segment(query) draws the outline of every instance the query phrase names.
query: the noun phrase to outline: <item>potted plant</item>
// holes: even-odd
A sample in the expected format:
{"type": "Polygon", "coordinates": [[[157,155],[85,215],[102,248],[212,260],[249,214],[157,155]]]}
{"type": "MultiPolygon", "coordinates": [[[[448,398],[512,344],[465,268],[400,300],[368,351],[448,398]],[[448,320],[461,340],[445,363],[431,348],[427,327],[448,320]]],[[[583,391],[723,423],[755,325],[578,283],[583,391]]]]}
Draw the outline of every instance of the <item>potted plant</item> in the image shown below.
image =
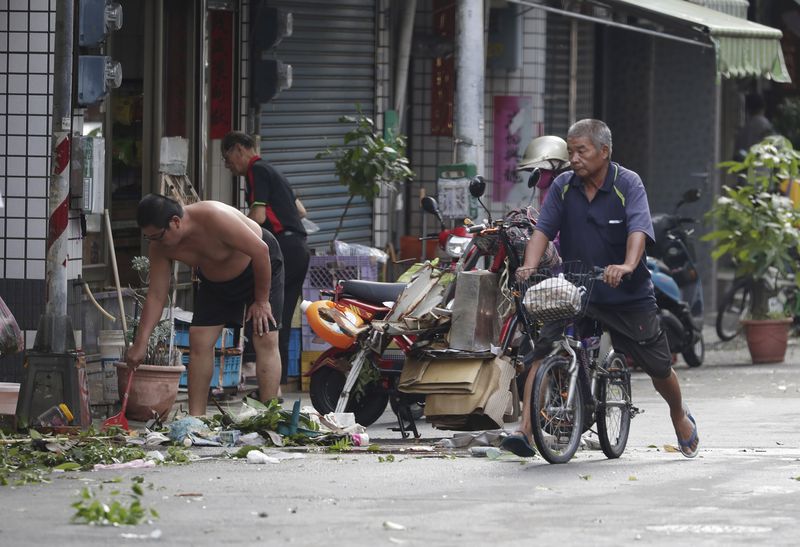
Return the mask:
{"type": "MultiPolygon", "coordinates": [[[[136,370],[129,397],[126,413],[127,417],[134,420],[146,421],[156,416],[164,417],[172,407],[176,399],[180,377],[186,368],[181,364],[181,355],[171,342],[174,331],[171,318],[161,319],[154,329],[148,340],[147,352],[144,361],[136,370]]],[[[147,257],[137,256],[132,259],[132,268],[139,274],[143,287],[133,290],[138,302],[137,309],[143,305],[149,273],[149,261],[147,257]]],[[[124,362],[116,363],[119,393],[123,394],[128,380],[129,370],[124,362]]],[[[128,330],[124,336],[132,343],[139,320],[139,316],[129,319],[128,330]]],[[[169,305],[174,305],[170,300],[169,305]]]]}
{"type": "Polygon", "coordinates": [[[360,197],[371,203],[385,189],[396,192],[398,185],[414,177],[414,173],[409,167],[409,161],[405,154],[406,140],[404,136],[390,131],[384,136],[377,130],[374,121],[363,113],[357,106],[357,116],[342,116],[339,121],[353,126],[344,136],[343,144],[330,146],[316,155],[317,159],[334,158],[335,170],[341,184],[348,187],[349,198],[341,215],[332,243],[337,239],[349,207],[355,197],[360,197]]]}
{"type": "Polygon", "coordinates": [[[770,136],[752,147],[742,161],[725,162],[719,165],[739,177],[741,184],[735,187],[724,186],[724,195],[719,197],[705,217],[714,224],[714,230],[702,238],[714,244],[712,259],[730,256],[738,277],[747,277],[753,280],[750,315],[744,323],[748,344],[753,362],[779,362],[784,358],[791,319],[781,310],[772,305],[771,299],[778,293],[778,282],[790,282],[800,287],[800,275],[795,273],[800,245],[800,212],[787,197],[780,194],[780,183],[800,179],[800,153],[794,150],[789,140],[780,136],[770,136]],[[769,350],[766,355],[759,354],[761,349],[769,350]]]}

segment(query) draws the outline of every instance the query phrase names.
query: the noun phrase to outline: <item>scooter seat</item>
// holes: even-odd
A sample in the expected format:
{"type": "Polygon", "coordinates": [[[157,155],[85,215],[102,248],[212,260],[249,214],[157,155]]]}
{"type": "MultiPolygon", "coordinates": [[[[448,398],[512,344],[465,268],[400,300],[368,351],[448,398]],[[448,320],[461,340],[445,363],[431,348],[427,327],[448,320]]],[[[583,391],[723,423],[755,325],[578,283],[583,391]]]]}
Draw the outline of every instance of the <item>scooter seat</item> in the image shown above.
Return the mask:
{"type": "Polygon", "coordinates": [[[379,282],[359,280],[345,280],[341,283],[343,296],[347,296],[359,299],[374,304],[380,305],[386,302],[395,302],[407,285],[404,283],[395,283],[379,282]]]}

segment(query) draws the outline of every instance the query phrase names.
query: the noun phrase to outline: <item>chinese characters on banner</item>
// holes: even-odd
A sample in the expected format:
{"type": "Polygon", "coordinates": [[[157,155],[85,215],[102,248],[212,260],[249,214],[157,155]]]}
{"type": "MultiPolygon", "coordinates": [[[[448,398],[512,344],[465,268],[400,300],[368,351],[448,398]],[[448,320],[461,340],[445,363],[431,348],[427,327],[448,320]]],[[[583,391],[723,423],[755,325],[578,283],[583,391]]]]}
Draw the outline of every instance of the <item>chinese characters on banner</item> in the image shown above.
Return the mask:
{"type": "Polygon", "coordinates": [[[492,201],[502,203],[509,203],[513,201],[517,201],[515,187],[520,179],[516,170],[519,160],[524,152],[525,148],[533,137],[533,106],[531,97],[509,96],[495,96],[493,104],[494,116],[493,137],[493,158],[492,201]]]}
{"type": "MultiPolygon", "coordinates": [[[[433,59],[431,78],[431,136],[453,136],[453,111],[455,88],[455,71],[454,56],[438,56],[433,59]]],[[[445,42],[453,42],[455,34],[455,3],[451,0],[433,0],[433,34],[445,42]]]]}

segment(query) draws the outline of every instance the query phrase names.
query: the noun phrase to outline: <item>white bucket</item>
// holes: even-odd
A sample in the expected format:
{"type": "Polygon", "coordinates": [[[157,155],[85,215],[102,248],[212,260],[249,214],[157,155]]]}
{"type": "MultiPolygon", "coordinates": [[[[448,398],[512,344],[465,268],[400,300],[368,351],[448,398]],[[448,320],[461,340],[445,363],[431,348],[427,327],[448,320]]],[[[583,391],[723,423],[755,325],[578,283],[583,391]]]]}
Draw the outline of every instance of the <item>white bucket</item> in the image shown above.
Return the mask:
{"type": "Polygon", "coordinates": [[[14,415],[16,411],[17,402],[20,388],[20,384],[16,383],[8,383],[0,382],[0,414],[14,415]]]}
{"type": "Polygon", "coordinates": [[[110,359],[118,361],[122,359],[125,346],[123,330],[103,330],[99,332],[98,341],[98,346],[102,360],[110,359]]]}

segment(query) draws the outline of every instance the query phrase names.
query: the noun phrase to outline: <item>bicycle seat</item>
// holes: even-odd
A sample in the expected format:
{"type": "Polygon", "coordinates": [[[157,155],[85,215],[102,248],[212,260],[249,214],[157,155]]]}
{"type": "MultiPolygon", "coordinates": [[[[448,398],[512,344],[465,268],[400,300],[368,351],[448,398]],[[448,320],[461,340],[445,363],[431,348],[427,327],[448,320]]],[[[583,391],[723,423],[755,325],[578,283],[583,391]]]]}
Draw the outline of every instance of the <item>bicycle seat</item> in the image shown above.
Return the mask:
{"type": "Polygon", "coordinates": [[[367,301],[371,303],[380,304],[384,302],[395,302],[407,285],[404,283],[395,283],[379,282],[359,280],[345,280],[341,282],[342,290],[342,295],[367,301]]]}

